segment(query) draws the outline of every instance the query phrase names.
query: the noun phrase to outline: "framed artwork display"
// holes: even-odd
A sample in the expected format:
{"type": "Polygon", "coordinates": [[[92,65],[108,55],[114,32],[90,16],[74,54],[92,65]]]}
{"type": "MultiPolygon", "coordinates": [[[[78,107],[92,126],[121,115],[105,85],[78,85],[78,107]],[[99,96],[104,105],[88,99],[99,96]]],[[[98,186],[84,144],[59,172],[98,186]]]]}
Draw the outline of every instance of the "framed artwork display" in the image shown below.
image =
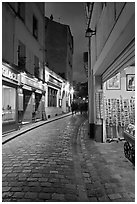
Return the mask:
{"type": "Polygon", "coordinates": [[[111,79],[107,80],[106,85],[106,89],[109,90],[120,90],[121,88],[121,84],[120,73],[117,74],[113,77],[111,79]]]}
{"type": "Polygon", "coordinates": [[[135,91],[135,74],[127,74],[126,77],[126,90],[129,91],[135,91]]]}

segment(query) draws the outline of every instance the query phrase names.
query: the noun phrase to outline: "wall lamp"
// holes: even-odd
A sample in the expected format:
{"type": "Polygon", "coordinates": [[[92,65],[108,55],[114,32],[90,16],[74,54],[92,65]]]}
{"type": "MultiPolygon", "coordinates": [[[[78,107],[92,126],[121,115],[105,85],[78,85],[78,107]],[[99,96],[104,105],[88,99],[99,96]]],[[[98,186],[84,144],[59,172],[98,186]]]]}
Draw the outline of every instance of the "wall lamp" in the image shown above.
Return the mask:
{"type": "Polygon", "coordinates": [[[87,28],[85,35],[85,37],[91,37],[96,34],[96,31],[94,30],[89,29],[91,28],[87,28]]]}

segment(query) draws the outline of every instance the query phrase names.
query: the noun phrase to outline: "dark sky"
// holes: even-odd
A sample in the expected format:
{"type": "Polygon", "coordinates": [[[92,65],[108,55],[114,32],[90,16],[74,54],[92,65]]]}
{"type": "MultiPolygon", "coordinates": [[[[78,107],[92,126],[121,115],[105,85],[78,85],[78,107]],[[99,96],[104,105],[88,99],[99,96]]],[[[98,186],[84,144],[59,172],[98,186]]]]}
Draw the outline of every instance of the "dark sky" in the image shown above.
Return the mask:
{"type": "Polygon", "coordinates": [[[84,69],[83,62],[83,52],[87,51],[87,40],[85,37],[85,32],[86,22],[85,17],[84,6],[82,2],[47,2],[45,3],[46,7],[46,13],[45,13],[47,17],[50,17],[51,13],[53,16],[53,20],[60,23],[65,24],[70,26],[71,32],[73,36],[74,42],[74,46],[73,65],[73,80],[83,82],[87,81],[84,69]]]}

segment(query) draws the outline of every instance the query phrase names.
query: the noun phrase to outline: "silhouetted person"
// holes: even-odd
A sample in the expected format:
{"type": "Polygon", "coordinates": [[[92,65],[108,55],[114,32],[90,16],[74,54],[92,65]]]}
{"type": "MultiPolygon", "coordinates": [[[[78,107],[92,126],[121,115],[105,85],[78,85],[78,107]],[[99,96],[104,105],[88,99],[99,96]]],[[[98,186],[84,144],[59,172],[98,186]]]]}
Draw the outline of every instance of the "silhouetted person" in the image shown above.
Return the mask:
{"type": "Polygon", "coordinates": [[[74,113],[76,114],[78,107],[77,103],[73,101],[71,105],[72,116],[74,113]]]}
{"type": "Polygon", "coordinates": [[[84,108],[84,105],[81,101],[79,104],[79,110],[82,115],[84,108]]]}

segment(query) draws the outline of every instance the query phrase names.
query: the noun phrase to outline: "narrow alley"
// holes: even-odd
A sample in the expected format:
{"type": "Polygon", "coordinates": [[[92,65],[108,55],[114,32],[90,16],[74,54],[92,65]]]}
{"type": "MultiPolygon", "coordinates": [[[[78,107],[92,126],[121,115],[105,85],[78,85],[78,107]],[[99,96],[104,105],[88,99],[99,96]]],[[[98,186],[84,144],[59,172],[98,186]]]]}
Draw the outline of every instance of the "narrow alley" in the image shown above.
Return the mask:
{"type": "Polygon", "coordinates": [[[97,143],[89,139],[87,128],[87,116],[85,115],[76,114],[52,122],[41,126],[25,133],[4,144],[3,143],[2,158],[3,162],[2,195],[2,202],[42,202],[46,201],[53,202],[60,202],[64,201],[77,202],[99,202],[108,201],[106,202],[115,201],[134,201],[135,175],[134,166],[124,157],[123,150],[123,146],[124,142],[122,141],[118,143],[97,143]]]}

